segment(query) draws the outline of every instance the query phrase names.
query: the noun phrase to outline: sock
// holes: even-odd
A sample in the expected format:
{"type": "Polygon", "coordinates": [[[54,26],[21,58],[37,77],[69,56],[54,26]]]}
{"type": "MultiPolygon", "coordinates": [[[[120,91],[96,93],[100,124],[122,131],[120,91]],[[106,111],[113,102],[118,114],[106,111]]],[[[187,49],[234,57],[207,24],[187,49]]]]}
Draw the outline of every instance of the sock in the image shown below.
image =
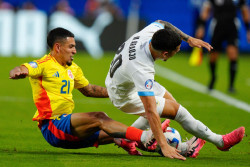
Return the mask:
{"type": "Polygon", "coordinates": [[[201,122],[200,121],[195,119],[185,108],[180,105],[180,106],[176,115],[175,120],[179,123],[180,123],[183,128],[188,132],[197,137],[208,141],[214,144],[219,147],[223,147],[224,144],[223,143],[222,136],[214,133],[206,126],[201,122]]]}
{"type": "Polygon", "coordinates": [[[148,120],[142,116],[141,116],[130,126],[135,127],[139,129],[146,130],[147,128],[151,128],[150,127],[148,120]]]}
{"type": "Polygon", "coordinates": [[[237,70],[237,61],[236,60],[232,60],[230,63],[230,86],[229,84],[230,87],[228,88],[233,88],[234,84],[235,77],[237,70]]]}
{"type": "Polygon", "coordinates": [[[134,127],[131,127],[131,126],[127,128],[126,135],[125,134],[126,139],[128,139],[134,141],[141,141],[141,138],[143,131],[134,127]]]}
{"type": "Polygon", "coordinates": [[[209,86],[209,89],[213,89],[216,78],[215,72],[216,68],[216,63],[214,62],[210,62],[209,66],[210,64],[211,78],[209,86]]]}
{"type": "Polygon", "coordinates": [[[181,155],[185,155],[187,152],[188,146],[186,142],[180,142],[178,148],[178,150],[182,151],[180,153],[181,155]]]}

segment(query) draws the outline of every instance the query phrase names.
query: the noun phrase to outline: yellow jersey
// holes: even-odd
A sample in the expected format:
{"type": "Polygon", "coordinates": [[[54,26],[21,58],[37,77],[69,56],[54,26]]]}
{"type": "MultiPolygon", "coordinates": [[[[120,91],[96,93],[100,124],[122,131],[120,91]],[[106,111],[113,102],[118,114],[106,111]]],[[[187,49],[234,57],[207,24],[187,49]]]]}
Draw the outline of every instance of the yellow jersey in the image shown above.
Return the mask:
{"type": "Polygon", "coordinates": [[[72,94],[72,90],[84,87],[88,85],[89,81],[85,78],[83,73],[80,67],[73,62],[71,66],[63,66],[58,63],[54,57],[49,54],[37,60],[27,63],[22,64],[27,67],[29,72],[28,76],[31,84],[33,95],[33,99],[36,106],[37,110],[32,120],[35,121],[40,121],[46,119],[53,119],[63,114],[71,114],[74,108],[74,103],[72,94]]]}

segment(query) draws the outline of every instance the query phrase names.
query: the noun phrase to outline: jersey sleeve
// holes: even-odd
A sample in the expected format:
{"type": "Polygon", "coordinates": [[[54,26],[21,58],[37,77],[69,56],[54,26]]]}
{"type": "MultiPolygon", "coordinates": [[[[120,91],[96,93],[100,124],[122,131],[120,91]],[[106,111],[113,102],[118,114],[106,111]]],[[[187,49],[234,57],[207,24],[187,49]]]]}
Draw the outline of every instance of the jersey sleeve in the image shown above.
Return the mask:
{"type": "Polygon", "coordinates": [[[139,96],[154,96],[154,73],[152,71],[143,69],[140,69],[132,74],[132,78],[136,88],[139,96]]]}
{"type": "Polygon", "coordinates": [[[77,89],[87,86],[89,83],[89,82],[85,77],[80,67],[77,66],[77,68],[76,73],[74,77],[75,77],[74,80],[75,81],[74,88],[77,89]]]}
{"type": "Polygon", "coordinates": [[[36,60],[28,63],[21,64],[24,66],[27,68],[28,68],[29,73],[28,74],[29,77],[36,78],[42,75],[42,66],[37,63],[36,60]]]}

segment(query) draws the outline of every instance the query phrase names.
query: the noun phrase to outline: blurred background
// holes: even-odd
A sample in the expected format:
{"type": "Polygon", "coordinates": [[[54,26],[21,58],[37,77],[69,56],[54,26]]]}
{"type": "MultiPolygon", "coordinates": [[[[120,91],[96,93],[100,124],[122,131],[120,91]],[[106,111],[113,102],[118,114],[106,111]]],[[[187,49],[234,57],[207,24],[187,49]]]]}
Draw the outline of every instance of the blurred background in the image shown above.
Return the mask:
{"type": "MultiPolygon", "coordinates": [[[[0,56],[6,57],[14,55],[21,57],[31,56],[34,57],[39,57],[43,55],[47,52],[46,39],[47,32],[51,29],[60,26],[70,30],[76,35],[77,47],[78,51],[85,51],[93,57],[98,58],[102,57],[105,51],[116,51],[120,44],[124,42],[131,35],[157,19],[168,21],[188,34],[194,36],[195,25],[198,14],[204,0],[141,0],[41,0],[0,0],[0,56]]],[[[245,53],[250,52],[250,44],[247,43],[245,26],[239,14],[241,20],[240,33],[240,51],[245,53]]],[[[189,51],[192,49],[184,42],[181,49],[184,51],[189,51]]],[[[209,33],[207,33],[205,40],[209,42],[209,33]]]]}

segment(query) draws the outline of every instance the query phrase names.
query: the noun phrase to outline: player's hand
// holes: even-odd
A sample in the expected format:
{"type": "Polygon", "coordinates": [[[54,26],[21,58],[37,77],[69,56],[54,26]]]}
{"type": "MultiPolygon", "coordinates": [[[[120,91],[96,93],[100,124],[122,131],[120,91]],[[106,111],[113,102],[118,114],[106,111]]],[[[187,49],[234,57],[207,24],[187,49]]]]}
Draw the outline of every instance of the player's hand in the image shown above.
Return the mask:
{"type": "Polygon", "coordinates": [[[162,153],[165,157],[167,157],[172,159],[176,159],[185,160],[187,159],[178,153],[180,152],[182,151],[180,151],[175,148],[168,145],[166,146],[168,147],[162,148],[161,147],[162,153]]]}
{"type": "Polygon", "coordinates": [[[25,78],[28,74],[28,72],[24,71],[22,71],[20,67],[16,67],[10,71],[9,75],[9,79],[20,79],[25,78]]]}
{"type": "Polygon", "coordinates": [[[208,51],[212,51],[210,50],[213,49],[213,47],[208,43],[196,38],[190,37],[189,37],[187,41],[191,47],[196,47],[200,48],[205,47],[208,51]]]}

